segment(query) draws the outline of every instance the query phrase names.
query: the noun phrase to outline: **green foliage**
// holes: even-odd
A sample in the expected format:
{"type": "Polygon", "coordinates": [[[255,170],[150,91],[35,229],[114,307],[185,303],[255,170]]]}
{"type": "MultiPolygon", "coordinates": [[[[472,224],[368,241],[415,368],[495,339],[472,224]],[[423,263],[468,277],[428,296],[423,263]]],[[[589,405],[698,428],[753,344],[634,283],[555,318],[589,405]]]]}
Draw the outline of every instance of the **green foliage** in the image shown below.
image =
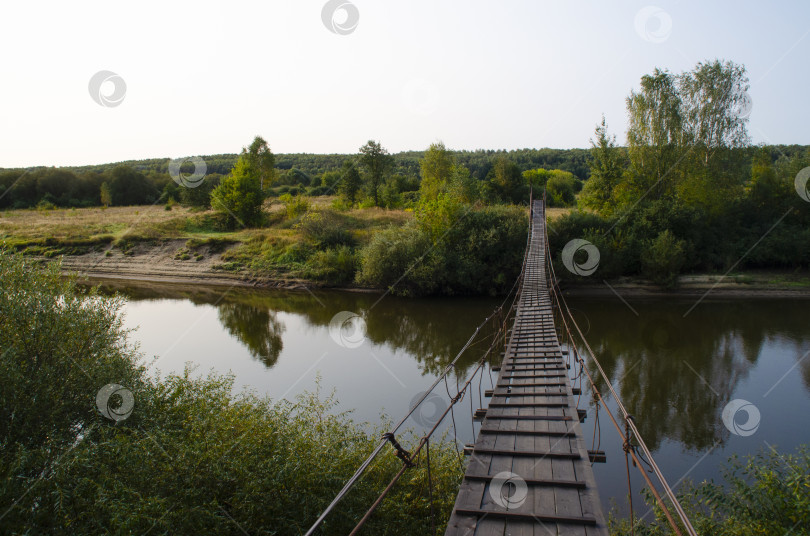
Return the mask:
{"type": "Polygon", "coordinates": [[[111,173],[111,178],[109,186],[113,204],[118,205],[129,205],[150,204],[156,201],[160,196],[160,190],[156,189],[145,177],[142,173],[127,166],[121,165],[114,168],[111,173]]]}
{"type": "Polygon", "coordinates": [[[619,194],[618,188],[624,176],[626,165],[624,156],[615,144],[615,136],[609,137],[606,121],[603,115],[602,124],[596,127],[596,140],[591,140],[592,147],[591,152],[593,158],[591,166],[591,175],[584,187],[580,201],[583,206],[605,215],[612,215],[618,202],[619,194]]]}
{"type": "Polygon", "coordinates": [[[375,206],[380,206],[379,199],[379,190],[380,186],[383,182],[384,177],[394,166],[395,160],[378,141],[370,140],[359,149],[360,155],[360,163],[364,166],[367,171],[369,176],[368,183],[369,193],[373,200],[375,206]]]}
{"type": "Polygon", "coordinates": [[[109,207],[112,203],[112,196],[108,182],[104,182],[100,187],[100,198],[101,204],[105,207],[109,207]]]}
{"type": "Polygon", "coordinates": [[[674,288],[677,284],[677,279],[684,262],[685,242],[676,238],[669,229],[660,233],[655,239],[651,241],[643,254],[642,261],[644,275],[654,282],[666,288],[674,288]]]}
{"type": "Polygon", "coordinates": [[[325,187],[329,188],[331,191],[335,191],[339,182],[341,181],[343,174],[338,170],[330,170],[322,174],[320,184],[325,187]]]}
{"type": "Polygon", "coordinates": [[[547,205],[551,207],[566,207],[574,205],[577,202],[575,197],[578,185],[576,179],[571,173],[559,170],[552,170],[551,175],[546,184],[546,196],[547,205]]]}
{"type": "Polygon", "coordinates": [[[211,194],[216,187],[220,184],[221,176],[217,174],[208,174],[201,180],[199,184],[192,188],[184,186],[179,188],[179,200],[182,205],[194,207],[209,208],[211,205],[211,194]]]}
{"type": "Polygon", "coordinates": [[[342,221],[341,217],[332,211],[325,210],[318,212],[309,212],[304,215],[295,227],[301,230],[304,237],[312,241],[315,246],[320,249],[325,249],[339,245],[353,246],[355,242],[354,238],[342,221]]]}
{"type": "Polygon", "coordinates": [[[379,287],[390,287],[395,294],[403,295],[446,294],[495,294],[507,291],[520,269],[526,239],[527,223],[525,210],[515,207],[498,206],[475,209],[449,202],[443,205],[450,198],[441,193],[436,201],[422,205],[422,213],[412,222],[403,227],[377,233],[361,252],[361,269],[358,275],[359,283],[379,287]]]}
{"type": "MultiPolygon", "coordinates": [[[[191,371],[159,379],[149,378],[135,364],[140,357],[126,342],[119,315],[121,300],[78,291],[72,281],[61,277],[57,263],[40,270],[31,267],[24,258],[0,251],[0,460],[0,501],[3,505],[3,532],[11,534],[84,534],[111,533],[144,534],[300,534],[323,510],[379,440],[384,424],[369,427],[335,411],[336,401],[317,392],[304,395],[292,402],[234,393],[234,377],[193,377],[191,371]],[[136,403],[131,416],[115,424],[98,413],[95,397],[101,386],[115,382],[132,391],[136,403]]],[[[367,525],[368,533],[386,535],[429,533],[432,507],[428,498],[426,464],[408,471],[367,525]]],[[[347,534],[402,464],[391,452],[384,453],[326,523],[327,533],[347,534]]],[[[438,529],[448,519],[461,474],[454,444],[435,441],[430,448],[434,503],[438,529]]],[[[419,439],[405,432],[398,440],[412,452],[419,439]]],[[[349,264],[350,253],[338,249],[330,262],[349,264]]]]}
{"type": "Polygon", "coordinates": [[[241,226],[248,227],[255,227],[262,223],[263,216],[262,205],[264,198],[263,192],[261,188],[259,175],[254,170],[246,157],[242,157],[237,162],[233,169],[211,193],[211,204],[214,209],[227,216],[231,227],[241,226]]]}
{"type": "Polygon", "coordinates": [[[359,265],[359,257],[350,246],[342,245],[337,247],[315,252],[307,261],[303,273],[306,277],[332,285],[345,285],[353,282],[359,265]]]}
{"type": "Polygon", "coordinates": [[[446,190],[446,186],[454,172],[456,164],[452,154],[441,142],[431,144],[429,148],[420,162],[421,177],[422,177],[420,188],[421,198],[426,201],[431,201],[436,199],[440,193],[446,190]]]}
{"type": "Polygon", "coordinates": [[[343,162],[341,177],[340,181],[337,186],[338,191],[343,199],[351,206],[355,204],[362,186],[362,179],[353,160],[348,159],[343,162]]]}
{"type": "Polygon", "coordinates": [[[267,142],[261,136],[256,136],[249,147],[242,150],[242,157],[246,159],[252,172],[256,174],[259,178],[260,188],[263,192],[266,185],[270,185],[275,180],[275,157],[271,151],[267,142]]]}
{"type": "Polygon", "coordinates": [[[502,202],[513,203],[520,203],[528,199],[529,189],[520,169],[515,163],[503,156],[498,156],[494,161],[492,168],[487,176],[488,184],[491,193],[491,197],[502,202]]]}
{"type": "Polygon", "coordinates": [[[138,368],[124,357],[129,350],[124,341],[125,333],[118,315],[122,300],[101,298],[96,291],[80,292],[73,279],[61,277],[59,263],[52,263],[39,267],[20,255],[0,250],[0,449],[4,465],[11,460],[16,449],[48,448],[58,450],[69,447],[79,433],[96,421],[93,409],[95,396],[100,387],[108,383],[134,386],[138,380],[138,368]]]}
{"type": "MultiPolygon", "coordinates": [[[[733,456],[723,467],[724,483],[704,482],[696,486],[689,484],[679,495],[679,499],[698,534],[717,536],[736,536],[788,534],[798,536],[810,536],[810,452],[807,447],[800,447],[796,453],[783,455],[772,449],[748,457],[742,462],[733,456]]],[[[656,520],[646,523],[636,521],[635,534],[639,536],[661,536],[673,534],[662,511],[655,505],[656,520]]],[[[622,535],[631,535],[630,520],[611,520],[611,534],[622,535]]],[[[647,503],[653,504],[654,499],[647,493],[647,503]]]]}
{"type": "MultiPolygon", "coordinates": [[[[591,175],[580,198],[581,206],[596,211],[601,222],[591,228],[582,227],[583,217],[574,214],[553,222],[567,230],[551,238],[556,252],[573,238],[585,238],[597,246],[601,256],[599,268],[600,276],[643,275],[668,288],[677,284],[677,274],[684,270],[725,271],[732,267],[810,267],[810,249],[803,246],[808,243],[810,218],[793,186],[794,176],[810,162],[808,153],[799,147],[775,152],[768,148],[747,148],[746,115],[738,113],[748,100],[745,94],[748,84],[744,67],[728,62],[699,63],[693,70],[676,75],[659,69],[641,78],[641,90],[632,92],[627,101],[629,119],[627,154],[608,134],[604,117],[593,141],[591,175]]],[[[529,174],[529,180],[542,180],[542,174],[529,174]]],[[[566,270],[560,271],[562,277],[570,277],[566,270]]]]}
{"type": "Polygon", "coordinates": [[[311,206],[309,200],[306,196],[300,195],[293,196],[289,194],[284,194],[279,197],[279,199],[285,206],[285,212],[287,220],[293,220],[303,215],[309,211],[311,206]]]}

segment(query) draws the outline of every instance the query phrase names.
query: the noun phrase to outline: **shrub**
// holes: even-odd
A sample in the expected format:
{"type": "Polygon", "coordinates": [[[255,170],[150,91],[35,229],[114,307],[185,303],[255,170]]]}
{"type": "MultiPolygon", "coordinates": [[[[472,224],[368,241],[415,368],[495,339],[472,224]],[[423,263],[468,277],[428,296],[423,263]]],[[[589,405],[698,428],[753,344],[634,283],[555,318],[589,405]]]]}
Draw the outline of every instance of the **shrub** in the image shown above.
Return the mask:
{"type": "Polygon", "coordinates": [[[286,215],[287,219],[292,220],[306,213],[310,208],[310,203],[307,197],[298,195],[284,194],[279,197],[279,199],[285,206],[286,215]]]}
{"type": "MultiPolygon", "coordinates": [[[[772,449],[748,457],[742,462],[734,456],[721,468],[725,483],[705,482],[698,485],[687,484],[679,494],[679,501],[685,510],[698,534],[718,536],[781,535],[810,536],[810,496],[807,492],[810,487],[810,452],[805,445],[794,454],[783,455],[772,449]]],[[[672,533],[662,511],[655,505],[656,520],[636,525],[634,534],[641,536],[662,536],[672,533]]],[[[611,534],[622,535],[632,534],[629,520],[618,521],[611,519],[611,534]]],[[[647,493],[645,497],[647,503],[653,505],[655,500],[647,493]]]]}
{"type": "Polygon", "coordinates": [[[357,277],[359,283],[376,287],[392,287],[393,293],[406,295],[421,294],[495,294],[508,291],[520,271],[526,241],[527,221],[525,210],[518,207],[497,206],[466,210],[440,234],[434,235],[435,222],[432,218],[427,226],[419,221],[410,222],[403,227],[377,233],[361,253],[361,270],[357,277]]]}
{"type": "Polygon", "coordinates": [[[299,229],[305,237],[311,240],[318,249],[325,249],[340,245],[346,245],[351,246],[355,244],[354,238],[345,226],[339,216],[333,212],[329,211],[324,211],[320,212],[312,212],[306,213],[295,227],[299,229]]]}
{"type": "Polygon", "coordinates": [[[331,285],[339,285],[351,283],[354,279],[359,264],[357,254],[349,247],[344,245],[336,248],[316,252],[309,258],[303,271],[303,275],[308,278],[323,281],[331,285]]]}
{"type": "MultiPolygon", "coordinates": [[[[19,256],[0,251],[0,428],[0,502],[3,506],[3,534],[95,534],[111,532],[132,534],[263,534],[294,535],[317,517],[378,442],[385,423],[368,426],[335,411],[336,402],[317,393],[303,395],[293,402],[261,398],[250,393],[234,394],[234,377],[224,376],[192,377],[192,370],[160,379],[147,377],[135,364],[139,357],[127,344],[119,315],[121,300],[79,290],[70,279],[62,279],[57,262],[40,271],[19,256]],[[96,410],[96,395],[101,387],[114,382],[130,390],[136,403],[129,417],[114,424],[96,410]]],[[[431,531],[431,502],[428,497],[425,462],[406,472],[365,528],[371,535],[425,534],[431,531]]],[[[357,521],[357,514],[366,510],[402,465],[390,450],[382,454],[328,520],[328,533],[347,534],[357,521]]],[[[449,517],[461,475],[454,443],[435,441],[430,446],[435,518],[440,526],[449,517]]],[[[419,438],[405,432],[397,438],[411,452],[419,438]]],[[[335,251],[343,259],[350,253],[335,251]]]]}
{"type": "Polygon", "coordinates": [[[684,263],[684,241],[676,238],[668,229],[658,234],[656,239],[648,242],[648,246],[642,257],[644,275],[654,282],[667,288],[673,288],[677,286],[678,276],[684,263]]]}
{"type": "Polygon", "coordinates": [[[227,217],[230,227],[244,226],[251,227],[261,225],[263,217],[262,206],[264,198],[259,179],[244,156],[239,158],[230,175],[226,176],[221,182],[211,193],[211,206],[216,210],[227,217]]]}

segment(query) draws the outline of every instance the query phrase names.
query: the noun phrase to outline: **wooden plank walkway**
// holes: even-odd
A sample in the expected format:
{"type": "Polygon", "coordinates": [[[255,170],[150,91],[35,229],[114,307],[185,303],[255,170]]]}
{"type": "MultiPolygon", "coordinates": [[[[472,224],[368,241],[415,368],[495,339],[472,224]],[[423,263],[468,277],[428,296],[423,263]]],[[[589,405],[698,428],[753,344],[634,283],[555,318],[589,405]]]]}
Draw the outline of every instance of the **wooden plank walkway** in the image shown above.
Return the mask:
{"type": "Polygon", "coordinates": [[[469,461],[446,532],[447,536],[532,535],[608,535],[566,366],[556,334],[545,270],[545,215],[542,201],[534,201],[532,209],[531,233],[522,287],[513,328],[493,395],[469,461]]]}

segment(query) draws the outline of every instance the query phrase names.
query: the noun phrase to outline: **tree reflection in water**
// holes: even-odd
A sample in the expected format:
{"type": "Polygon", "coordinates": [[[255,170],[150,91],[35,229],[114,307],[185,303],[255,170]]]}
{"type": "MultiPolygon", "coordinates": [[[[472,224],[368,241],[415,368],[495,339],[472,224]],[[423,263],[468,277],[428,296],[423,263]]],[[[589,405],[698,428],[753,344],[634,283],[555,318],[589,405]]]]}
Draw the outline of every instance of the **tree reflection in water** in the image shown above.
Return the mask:
{"type": "MultiPolygon", "coordinates": [[[[633,304],[639,313],[638,317],[617,300],[577,298],[570,303],[586,313],[592,329],[587,338],[629,412],[637,417],[637,424],[649,447],[655,451],[666,438],[680,441],[684,447],[701,451],[727,439],[730,434],[718,417],[739,385],[746,380],[762,354],[763,344],[778,338],[794,346],[797,360],[810,349],[810,336],[804,319],[797,312],[796,304],[777,300],[739,300],[701,304],[684,318],[683,314],[694,302],[687,299],[646,301],[633,304]]],[[[799,363],[805,386],[810,388],[810,358],[799,363]]],[[[607,392],[605,381],[597,381],[600,391],[607,392]]]]}
{"type": "Polygon", "coordinates": [[[219,320],[229,333],[245,345],[253,357],[259,359],[269,368],[274,366],[283,348],[282,334],[285,330],[285,326],[277,317],[277,312],[264,308],[238,303],[224,303],[218,306],[218,312],[219,320]]]}
{"type": "MultiPolygon", "coordinates": [[[[810,392],[810,357],[802,359],[810,349],[810,338],[802,301],[750,299],[704,302],[684,318],[683,314],[695,301],[687,299],[631,300],[638,317],[616,298],[570,298],[576,319],[588,330],[587,338],[630,413],[634,415],[648,446],[655,451],[665,440],[679,441],[685,448],[702,451],[729,438],[720,418],[722,410],[762,357],[765,344],[786,346],[795,358],[805,389],[810,392]]],[[[298,315],[310,325],[326,329],[333,316],[340,311],[352,311],[366,318],[367,338],[372,344],[413,357],[423,375],[436,375],[448,365],[479,323],[501,302],[494,299],[403,299],[389,296],[378,302],[379,294],[330,291],[304,292],[233,289],[222,299],[223,290],[170,286],[134,288],[128,283],[120,286],[131,299],[183,299],[216,305],[223,327],[249,349],[249,353],[269,367],[275,366],[283,347],[284,324],[277,318],[280,312],[298,315]]],[[[464,378],[488,345],[490,330],[482,332],[483,341],[460,361],[455,374],[464,378]]],[[[600,380],[599,389],[606,393],[606,386],[600,380]]]]}

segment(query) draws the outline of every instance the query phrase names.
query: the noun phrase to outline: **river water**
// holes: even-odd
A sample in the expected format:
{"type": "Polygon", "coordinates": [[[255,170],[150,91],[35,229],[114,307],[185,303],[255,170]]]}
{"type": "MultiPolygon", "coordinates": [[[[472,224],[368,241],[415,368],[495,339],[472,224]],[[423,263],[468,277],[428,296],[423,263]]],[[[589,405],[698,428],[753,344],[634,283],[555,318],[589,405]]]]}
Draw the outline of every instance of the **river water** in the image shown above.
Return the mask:
{"type": "MultiPolygon", "coordinates": [[[[397,422],[460,350],[475,329],[501,301],[490,298],[405,299],[377,294],[333,291],[263,291],[127,283],[105,288],[125,294],[125,321],[152,371],[179,372],[190,363],[198,374],[232,372],[236,388],[288,399],[319,389],[322,397],[334,393],[337,411],[351,411],[354,420],[379,424],[382,414],[397,422]],[[341,310],[358,314],[365,319],[365,338],[359,337],[351,321],[330,332],[330,322],[341,310]]],[[[772,448],[785,454],[810,441],[810,325],[807,320],[808,299],[706,299],[693,309],[695,298],[627,299],[571,297],[568,302],[616,391],[631,414],[670,484],[677,489],[686,480],[720,479],[720,465],[733,454],[744,455],[772,448]],[[724,424],[723,409],[731,410],[724,424]]],[[[602,450],[607,454],[607,463],[593,465],[605,512],[615,507],[619,515],[626,514],[627,485],[621,439],[602,410],[599,420],[602,450]]],[[[405,423],[418,432],[432,425],[434,417],[469,374],[485,348],[491,328],[483,327],[480,342],[461,358],[449,382],[438,385],[435,395],[405,423]]],[[[440,429],[447,440],[472,444],[479,425],[472,423],[471,412],[487,402],[478,392],[491,388],[489,368],[473,382],[472,396],[463,400],[440,429]]],[[[597,420],[587,393],[579,406],[590,410],[582,429],[590,446],[597,420]]],[[[648,511],[637,494],[643,483],[637,471],[631,467],[636,513],[648,511]]]]}

